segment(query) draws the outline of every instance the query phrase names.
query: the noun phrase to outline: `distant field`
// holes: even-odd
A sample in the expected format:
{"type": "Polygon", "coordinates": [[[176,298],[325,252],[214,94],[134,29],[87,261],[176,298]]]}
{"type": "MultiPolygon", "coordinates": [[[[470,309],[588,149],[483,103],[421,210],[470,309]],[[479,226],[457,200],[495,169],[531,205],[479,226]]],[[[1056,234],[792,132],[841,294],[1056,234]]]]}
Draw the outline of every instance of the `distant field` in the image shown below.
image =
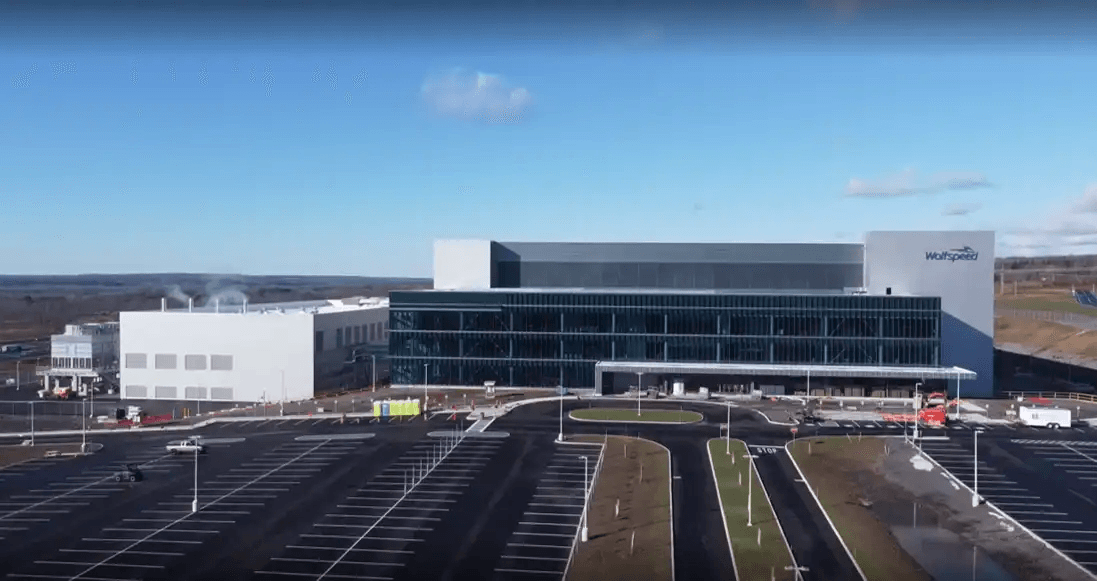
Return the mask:
{"type": "Polygon", "coordinates": [[[1050,311],[1075,313],[1097,317],[1097,308],[1086,307],[1079,304],[1067,293],[1061,296],[1052,294],[1047,294],[1040,296],[1019,296],[1015,298],[1011,296],[1001,297],[995,301],[995,306],[999,307],[1022,310],[1050,311]]]}

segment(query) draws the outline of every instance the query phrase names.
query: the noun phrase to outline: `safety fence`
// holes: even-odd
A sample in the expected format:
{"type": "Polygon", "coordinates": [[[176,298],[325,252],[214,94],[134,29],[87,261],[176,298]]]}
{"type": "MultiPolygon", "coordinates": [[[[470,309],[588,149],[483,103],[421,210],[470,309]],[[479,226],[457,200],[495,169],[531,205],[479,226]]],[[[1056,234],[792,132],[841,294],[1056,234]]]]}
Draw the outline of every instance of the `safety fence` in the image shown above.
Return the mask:
{"type": "Polygon", "coordinates": [[[1024,318],[1052,322],[1087,330],[1097,330],[1097,317],[1070,312],[1056,311],[1009,309],[1005,308],[995,308],[995,315],[1019,318],[1024,318]]]}
{"type": "Polygon", "coordinates": [[[1038,400],[1066,399],[1065,400],[1081,401],[1089,403],[1097,403],[1097,395],[1069,392],[1039,392],[1017,391],[1008,391],[1003,393],[1008,399],[1015,399],[1019,397],[1039,403],[1045,403],[1038,400]]]}

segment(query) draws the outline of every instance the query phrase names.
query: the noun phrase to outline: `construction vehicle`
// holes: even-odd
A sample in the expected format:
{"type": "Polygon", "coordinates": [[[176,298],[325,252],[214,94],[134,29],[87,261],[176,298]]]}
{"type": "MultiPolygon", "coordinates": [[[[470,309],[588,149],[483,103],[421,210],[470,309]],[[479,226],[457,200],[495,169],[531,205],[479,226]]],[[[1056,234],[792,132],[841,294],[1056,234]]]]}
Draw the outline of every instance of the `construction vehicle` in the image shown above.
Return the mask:
{"type": "Polygon", "coordinates": [[[57,387],[52,389],[48,388],[42,389],[38,391],[38,394],[41,399],[56,399],[65,400],[72,399],[74,394],[70,387],[57,387]]]}

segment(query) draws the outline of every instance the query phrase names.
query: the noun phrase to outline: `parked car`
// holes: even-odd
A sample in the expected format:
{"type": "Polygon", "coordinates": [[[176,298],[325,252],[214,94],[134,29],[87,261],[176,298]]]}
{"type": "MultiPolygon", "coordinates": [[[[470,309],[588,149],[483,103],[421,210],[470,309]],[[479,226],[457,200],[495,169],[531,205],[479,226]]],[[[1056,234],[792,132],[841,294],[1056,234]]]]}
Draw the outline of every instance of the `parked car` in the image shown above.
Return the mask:
{"type": "Polygon", "coordinates": [[[193,436],[183,440],[170,442],[166,446],[166,450],[173,454],[181,454],[186,453],[190,454],[206,452],[206,447],[202,442],[200,437],[193,436]]]}

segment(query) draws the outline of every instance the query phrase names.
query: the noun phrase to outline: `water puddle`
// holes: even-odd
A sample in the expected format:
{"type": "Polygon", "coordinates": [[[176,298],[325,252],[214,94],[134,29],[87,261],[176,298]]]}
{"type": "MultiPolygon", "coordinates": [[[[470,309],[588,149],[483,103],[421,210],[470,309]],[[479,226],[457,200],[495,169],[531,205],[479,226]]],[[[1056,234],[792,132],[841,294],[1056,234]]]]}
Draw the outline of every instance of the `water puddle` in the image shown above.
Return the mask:
{"type": "Polygon", "coordinates": [[[1020,581],[1004,569],[984,552],[966,542],[953,532],[942,528],[919,526],[893,526],[892,531],[903,549],[909,554],[937,581],[1020,581]]]}

